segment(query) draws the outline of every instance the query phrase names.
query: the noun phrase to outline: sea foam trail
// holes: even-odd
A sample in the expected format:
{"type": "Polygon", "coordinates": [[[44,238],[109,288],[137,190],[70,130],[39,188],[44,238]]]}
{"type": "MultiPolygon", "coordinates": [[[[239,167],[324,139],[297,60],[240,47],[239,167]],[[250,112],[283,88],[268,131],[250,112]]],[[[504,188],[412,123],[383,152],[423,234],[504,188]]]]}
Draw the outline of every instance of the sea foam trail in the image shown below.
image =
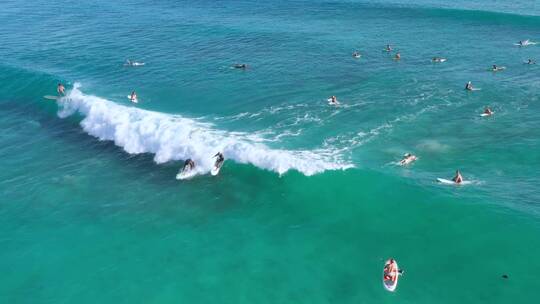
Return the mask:
{"type": "Polygon", "coordinates": [[[323,149],[310,151],[273,149],[256,141],[248,133],[231,132],[215,129],[212,124],[204,123],[177,115],[160,113],[117,104],[113,102],[99,97],[83,94],[80,89],[80,84],[76,83],[71,91],[63,98],[58,101],[60,108],[58,114],[61,119],[79,112],[84,118],[81,122],[82,128],[89,134],[103,140],[110,140],[130,154],[147,153],[153,153],[155,162],[159,164],[167,161],[193,159],[197,165],[197,171],[202,174],[208,172],[213,166],[213,155],[219,151],[223,152],[226,159],[245,164],[251,164],[260,168],[273,171],[282,174],[290,170],[296,170],[306,175],[311,175],[328,170],[337,170],[350,168],[354,166],[344,161],[340,155],[330,149],[323,149]]]}

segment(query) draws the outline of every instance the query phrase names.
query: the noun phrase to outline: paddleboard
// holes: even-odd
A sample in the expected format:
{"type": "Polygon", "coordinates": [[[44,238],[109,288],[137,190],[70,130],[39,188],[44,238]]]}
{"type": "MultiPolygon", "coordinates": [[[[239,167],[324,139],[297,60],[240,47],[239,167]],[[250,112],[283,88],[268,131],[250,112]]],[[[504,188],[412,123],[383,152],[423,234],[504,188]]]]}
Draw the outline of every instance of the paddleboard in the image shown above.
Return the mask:
{"type": "Polygon", "coordinates": [[[196,175],[196,171],[192,169],[188,169],[190,170],[182,170],[176,175],[176,179],[178,180],[182,180],[189,179],[195,176],[196,175]]]}
{"type": "Polygon", "coordinates": [[[53,100],[57,100],[61,97],[58,96],[46,95],[42,97],[46,98],[45,99],[53,100]]]}
{"type": "Polygon", "coordinates": [[[460,183],[459,184],[451,180],[441,178],[437,178],[437,181],[440,183],[450,185],[465,185],[473,183],[470,181],[463,181],[460,183]]]}
{"type": "Polygon", "coordinates": [[[385,266],[383,269],[383,275],[382,279],[383,281],[383,285],[387,291],[393,292],[396,290],[400,274],[399,273],[399,268],[397,263],[398,262],[394,260],[396,267],[396,277],[395,281],[389,280],[385,280],[384,275],[385,277],[384,268],[391,262],[387,261],[386,260],[385,266]]]}
{"type": "Polygon", "coordinates": [[[131,95],[128,95],[127,97],[130,101],[134,103],[138,103],[138,99],[136,98],[132,100],[131,97],[131,95]]]}

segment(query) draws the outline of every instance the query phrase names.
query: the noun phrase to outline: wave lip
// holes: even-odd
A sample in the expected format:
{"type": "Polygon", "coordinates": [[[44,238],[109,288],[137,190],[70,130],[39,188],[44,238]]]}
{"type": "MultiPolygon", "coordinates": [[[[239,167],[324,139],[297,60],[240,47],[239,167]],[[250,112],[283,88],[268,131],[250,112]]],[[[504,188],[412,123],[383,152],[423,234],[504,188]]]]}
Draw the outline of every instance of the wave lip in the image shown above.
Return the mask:
{"type": "Polygon", "coordinates": [[[82,93],[78,82],[66,97],[58,100],[59,107],[58,116],[62,118],[78,113],[84,117],[81,122],[81,126],[88,134],[103,140],[110,140],[130,154],[149,153],[155,154],[154,161],[158,164],[176,160],[193,159],[197,165],[197,172],[201,174],[209,172],[213,165],[213,155],[219,151],[223,153],[227,159],[283,174],[290,170],[296,170],[308,176],[330,170],[342,170],[355,167],[342,159],[341,155],[331,149],[307,150],[295,150],[273,149],[253,139],[253,135],[240,132],[231,132],[215,129],[212,124],[204,123],[178,115],[168,114],[145,110],[118,104],[102,98],[82,93]]]}

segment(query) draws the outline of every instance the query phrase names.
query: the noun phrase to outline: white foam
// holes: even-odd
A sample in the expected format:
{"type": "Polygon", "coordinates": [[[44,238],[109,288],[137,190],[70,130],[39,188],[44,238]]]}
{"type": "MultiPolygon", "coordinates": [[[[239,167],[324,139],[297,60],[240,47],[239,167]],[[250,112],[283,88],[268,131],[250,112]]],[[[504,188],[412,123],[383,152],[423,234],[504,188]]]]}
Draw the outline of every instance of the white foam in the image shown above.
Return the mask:
{"type": "Polygon", "coordinates": [[[118,104],[99,97],[83,94],[80,90],[80,84],[76,83],[66,97],[57,101],[60,107],[58,114],[61,118],[77,113],[84,117],[81,123],[82,128],[89,134],[103,140],[110,140],[130,154],[149,153],[155,154],[154,159],[157,164],[175,160],[193,159],[197,165],[197,170],[200,174],[209,172],[213,165],[213,155],[219,151],[223,152],[226,159],[233,160],[238,163],[251,164],[263,169],[269,170],[282,174],[290,170],[296,170],[306,175],[311,175],[328,170],[336,170],[350,168],[354,166],[344,161],[341,156],[330,149],[309,151],[276,149],[272,149],[253,138],[251,134],[236,132],[229,132],[215,129],[213,125],[177,115],[167,114],[144,110],[133,107],[118,104]]]}

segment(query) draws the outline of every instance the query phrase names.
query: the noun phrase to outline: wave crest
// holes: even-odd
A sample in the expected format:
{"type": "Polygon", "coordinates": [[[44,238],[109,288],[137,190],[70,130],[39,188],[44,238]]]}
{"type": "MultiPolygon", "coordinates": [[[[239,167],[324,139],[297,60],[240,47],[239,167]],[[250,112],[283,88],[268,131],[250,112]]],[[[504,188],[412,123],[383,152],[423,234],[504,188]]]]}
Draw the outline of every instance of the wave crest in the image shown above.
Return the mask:
{"type": "Polygon", "coordinates": [[[329,170],[337,170],[350,168],[354,166],[344,161],[340,155],[330,149],[309,150],[293,150],[273,149],[253,139],[251,134],[236,132],[231,132],[215,129],[213,125],[176,115],[160,113],[117,104],[111,101],[91,95],[86,95],[80,91],[80,84],[76,83],[67,96],[58,101],[59,107],[58,116],[62,118],[78,113],[84,117],[81,122],[82,128],[89,134],[102,140],[110,140],[130,154],[147,153],[155,153],[154,160],[158,164],[170,161],[192,159],[196,162],[198,173],[207,173],[213,166],[212,156],[220,150],[227,159],[233,160],[238,163],[251,164],[260,168],[273,171],[282,174],[290,170],[296,170],[306,175],[311,175],[329,170]]]}

